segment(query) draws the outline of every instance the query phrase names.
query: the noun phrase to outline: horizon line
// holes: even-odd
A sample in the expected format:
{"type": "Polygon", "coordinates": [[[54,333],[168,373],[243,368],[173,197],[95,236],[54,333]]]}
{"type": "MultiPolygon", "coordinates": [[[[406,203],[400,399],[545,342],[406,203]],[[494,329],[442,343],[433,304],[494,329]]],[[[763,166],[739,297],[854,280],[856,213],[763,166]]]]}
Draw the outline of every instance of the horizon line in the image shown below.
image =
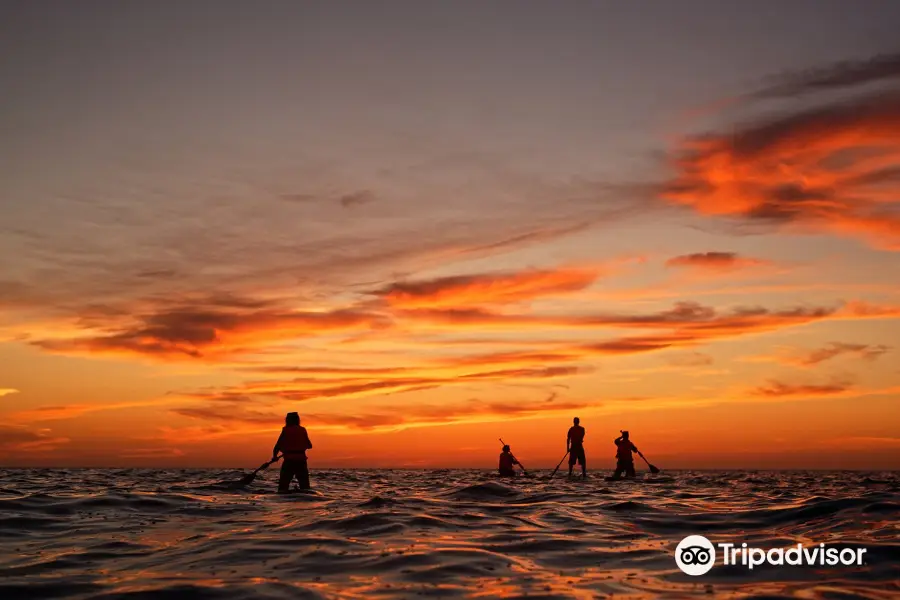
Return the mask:
{"type": "MultiPolygon", "coordinates": [[[[877,472],[900,473],[900,467],[894,468],[849,468],[827,467],[763,468],[757,467],[698,468],[676,467],[661,469],[661,472],[685,472],[689,471],[708,472],[802,472],[806,471],[825,472],[877,472]]],[[[74,470],[93,469],[126,470],[248,470],[252,467],[217,467],[209,466],[205,467],[197,466],[184,467],[146,466],[56,466],[8,466],[0,465],[1,470],[74,470]]],[[[479,471],[495,472],[497,468],[485,467],[413,467],[318,467],[311,472],[311,476],[315,471],[339,471],[343,470],[362,471],[479,471]]],[[[549,471],[554,467],[532,468],[529,472],[549,471]]],[[[611,467],[587,472],[592,473],[601,473],[613,470],[611,467]]],[[[651,473],[648,469],[638,473],[651,473]]]]}

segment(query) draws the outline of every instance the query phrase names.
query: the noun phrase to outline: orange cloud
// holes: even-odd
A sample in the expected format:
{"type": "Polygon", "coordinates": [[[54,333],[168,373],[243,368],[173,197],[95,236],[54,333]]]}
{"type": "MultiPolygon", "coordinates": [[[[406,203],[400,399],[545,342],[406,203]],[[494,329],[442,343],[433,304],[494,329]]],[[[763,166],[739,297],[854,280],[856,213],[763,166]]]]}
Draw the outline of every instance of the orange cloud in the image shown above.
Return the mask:
{"type": "MultiPolygon", "coordinates": [[[[522,315],[505,315],[477,310],[455,311],[423,311],[428,318],[453,319],[460,314],[465,315],[463,324],[475,323],[480,327],[491,326],[498,318],[504,325],[511,320],[519,325],[566,325],[586,330],[589,326],[661,330],[645,334],[625,336],[591,342],[558,342],[537,350],[525,349],[423,359],[417,364],[401,367],[262,366],[244,369],[249,372],[298,376],[287,380],[251,382],[227,389],[201,391],[181,396],[235,403],[260,398],[295,401],[304,401],[325,398],[343,398],[412,391],[477,382],[554,379],[570,377],[585,372],[585,366],[576,364],[603,356],[644,353],[676,348],[687,348],[716,340],[768,332],[836,318],[863,318],[836,308],[797,308],[777,311],[761,308],[739,308],[722,314],[712,308],[693,303],[678,303],[672,309],[646,314],[628,314],[563,318],[522,315]]],[[[672,358],[673,364],[688,367],[707,365],[712,361],[708,356],[696,352],[672,358]]]]}
{"type": "MultiPolygon", "coordinates": [[[[136,318],[109,312],[103,320],[86,322],[92,334],[59,339],[44,339],[32,343],[55,352],[140,355],[162,360],[234,360],[244,353],[277,354],[279,343],[326,334],[373,335],[389,326],[415,335],[436,331],[458,333],[471,329],[520,332],[524,330],[584,332],[607,328],[662,330],[649,335],[627,336],[578,344],[541,341],[542,352],[526,351],[488,358],[502,364],[523,369],[508,376],[521,378],[556,377],[555,372],[534,370],[534,363],[563,363],[603,355],[642,353],[677,347],[688,347],[714,340],[771,331],[829,319],[846,318],[892,318],[900,314],[898,307],[850,303],[842,308],[806,307],[783,310],[747,307],[722,312],[695,302],[678,302],[668,309],[649,313],[549,314],[519,313],[486,308],[484,304],[503,304],[584,288],[596,279],[597,271],[562,269],[554,271],[526,271],[503,275],[482,275],[438,279],[416,283],[398,283],[380,290],[384,305],[370,302],[332,311],[290,311],[271,301],[225,297],[188,308],[181,304],[152,308],[136,318]],[[114,323],[107,331],[95,332],[99,322],[114,323]]],[[[335,397],[420,389],[424,386],[446,385],[447,374],[436,378],[397,367],[372,371],[332,371],[329,378],[342,380],[334,389],[335,397]]],[[[708,253],[676,257],[673,264],[743,264],[748,260],[729,253],[708,253]]],[[[324,368],[314,367],[316,384],[328,375],[324,368]]],[[[466,363],[463,357],[443,364],[449,368],[466,363]]],[[[297,369],[276,367],[282,373],[297,369]]],[[[308,390],[293,398],[309,397],[308,390]]],[[[536,343],[519,341],[528,348],[536,343]]],[[[432,371],[441,365],[426,365],[432,371]]],[[[67,407],[68,411],[86,409],[67,407]]]]}
{"type": "MultiPolygon", "coordinates": [[[[250,410],[229,411],[225,412],[212,407],[183,407],[171,409],[172,413],[177,415],[207,422],[226,421],[231,424],[258,425],[271,427],[275,426],[285,417],[281,413],[269,413],[250,410]]],[[[220,430],[216,430],[212,433],[220,433],[220,430]]]]}
{"type": "Polygon", "coordinates": [[[12,453],[30,453],[51,451],[70,442],[69,438],[52,436],[50,429],[31,429],[17,425],[1,424],[0,429],[0,450],[12,453]]]}
{"type": "Polygon", "coordinates": [[[848,354],[856,356],[865,360],[874,360],[891,350],[891,348],[885,345],[854,344],[850,343],[833,342],[821,348],[814,350],[799,358],[798,363],[803,366],[812,366],[839,356],[848,354]]]}
{"type": "MultiPolygon", "coordinates": [[[[378,432],[420,427],[464,423],[487,422],[501,420],[530,418],[538,415],[601,407],[599,403],[569,402],[555,401],[555,395],[551,395],[548,399],[542,402],[487,402],[476,399],[451,405],[383,406],[373,406],[363,414],[316,413],[302,415],[303,424],[322,430],[378,432]]],[[[233,414],[225,414],[207,407],[175,409],[176,414],[209,422],[227,421],[230,425],[254,427],[259,426],[270,428],[283,419],[283,414],[244,411],[233,414]]]]}
{"type": "Polygon", "coordinates": [[[315,375],[318,379],[333,378],[343,379],[349,377],[382,377],[405,376],[418,370],[413,367],[361,367],[293,366],[264,365],[251,367],[243,367],[238,370],[253,373],[283,375],[315,375]]]}
{"type": "MultiPolygon", "coordinates": [[[[245,435],[262,432],[269,433],[274,429],[272,420],[264,427],[257,425],[253,427],[241,426],[240,420],[235,420],[227,426],[214,424],[202,426],[176,427],[165,426],[158,429],[158,434],[140,439],[146,442],[161,442],[186,446],[229,437],[237,435],[245,435]]],[[[210,419],[196,415],[184,415],[208,421],[210,419]]],[[[285,418],[282,414],[279,419],[273,421],[276,425],[285,418]]]]}
{"type": "Polygon", "coordinates": [[[753,395],[771,398],[802,397],[815,397],[839,395],[843,395],[852,390],[853,386],[848,382],[835,382],[828,384],[789,384],[774,380],[765,385],[754,389],[752,393],[753,395]]]}
{"type": "MultiPolygon", "coordinates": [[[[633,354],[689,347],[715,340],[777,330],[837,317],[839,309],[801,308],[777,311],[760,308],[739,308],[723,314],[698,304],[681,303],[669,310],[641,315],[612,315],[575,318],[578,325],[616,326],[634,329],[658,329],[663,331],[614,338],[592,342],[567,342],[537,351],[527,349],[425,359],[418,364],[406,367],[289,367],[269,366],[258,368],[258,372],[300,376],[285,380],[249,382],[225,389],[200,390],[179,397],[242,404],[261,399],[298,402],[327,398],[347,398],[424,390],[439,387],[496,381],[543,380],[572,377],[587,372],[586,366],[575,363],[610,355],[633,354]]],[[[680,357],[686,367],[708,364],[710,357],[696,353],[680,357]]],[[[494,313],[477,312],[488,323],[492,322],[494,313]]],[[[527,323],[533,317],[521,316],[527,323]]]]}
{"type": "Polygon", "coordinates": [[[2,397],[8,395],[19,393],[19,390],[18,390],[11,388],[0,388],[0,397],[2,397]]]}
{"type": "Polygon", "coordinates": [[[544,297],[571,293],[584,290],[594,283],[598,276],[597,270],[577,269],[561,269],[557,270],[537,270],[488,274],[455,276],[416,282],[397,282],[375,293],[393,307],[410,309],[451,307],[514,303],[544,297]]]}
{"type": "Polygon", "coordinates": [[[711,356],[698,352],[691,352],[674,355],[669,358],[669,364],[676,367],[700,367],[712,365],[714,361],[711,356]]]}
{"type": "Polygon", "coordinates": [[[857,99],[841,104],[800,111],[792,115],[685,140],[672,159],[677,176],[666,186],[663,196],[671,202],[690,207],[702,214],[734,217],[762,226],[788,227],[798,231],[828,232],[863,238],[876,248],[900,251],[900,169],[900,93],[892,92],[857,99]]]}
{"type": "MultiPolygon", "coordinates": [[[[278,381],[248,383],[226,391],[227,392],[299,402],[327,398],[346,398],[380,394],[418,391],[442,386],[461,385],[487,381],[540,380],[569,377],[580,374],[584,369],[573,366],[542,366],[538,367],[481,371],[476,372],[439,375],[420,374],[403,377],[379,378],[366,377],[345,379],[337,382],[331,379],[306,378],[278,381]]],[[[220,396],[219,390],[206,393],[189,394],[181,397],[207,398],[220,396]]]]}
{"type": "Polygon", "coordinates": [[[770,261],[740,256],[732,252],[703,252],[676,256],[666,261],[666,267],[684,267],[717,270],[730,270],[753,267],[766,266],[774,264],[770,261]]]}
{"type": "Polygon", "coordinates": [[[815,399],[824,397],[833,398],[861,398],[869,396],[891,396],[900,394],[900,386],[893,386],[882,388],[863,388],[855,386],[850,381],[836,380],[821,384],[809,383],[792,384],[776,380],[771,380],[765,385],[750,390],[746,393],[752,397],[777,401],[791,400],[815,399]]]}
{"type": "Polygon", "coordinates": [[[185,456],[185,452],[178,448],[130,448],[118,451],[116,455],[126,458],[142,459],[147,458],[153,459],[158,458],[168,458],[185,456]]]}
{"type": "Polygon", "coordinates": [[[384,316],[355,310],[309,311],[285,311],[272,308],[254,309],[200,307],[163,310],[138,318],[136,322],[107,333],[76,338],[39,340],[32,343],[46,350],[65,353],[122,354],[134,354],[163,358],[220,358],[258,349],[258,346],[330,332],[385,327],[390,323],[384,316]]]}
{"type": "Polygon", "coordinates": [[[22,422],[37,422],[55,420],[62,420],[80,416],[87,413],[99,411],[104,409],[104,405],[77,404],[79,405],[65,405],[41,407],[29,410],[19,411],[9,416],[11,420],[22,422]]]}
{"type": "Polygon", "coordinates": [[[766,355],[752,356],[741,359],[746,362],[774,362],[797,367],[810,367],[843,356],[853,356],[868,361],[873,361],[890,351],[891,347],[884,345],[859,344],[840,342],[832,342],[814,350],[802,351],[785,349],[773,355],[766,355]]]}
{"type": "Polygon", "coordinates": [[[834,439],[824,440],[822,445],[836,446],[842,448],[847,448],[848,446],[881,447],[895,447],[900,448],[900,437],[863,436],[852,436],[848,437],[843,437],[834,439]]]}
{"type": "Polygon", "coordinates": [[[492,326],[521,328],[530,326],[544,328],[549,326],[563,328],[611,327],[647,329],[677,329],[683,331],[695,331],[697,337],[714,337],[719,335],[768,330],[825,319],[836,314],[837,308],[798,308],[774,311],[760,307],[737,308],[726,314],[720,314],[715,308],[694,302],[678,302],[670,309],[648,314],[604,314],[565,316],[530,315],[502,313],[480,309],[412,310],[396,313],[400,317],[456,327],[469,326],[485,327],[492,326]]]}
{"type": "Polygon", "coordinates": [[[149,400],[113,403],[79,404],[46,406],[10,413],[7,417],[11,422],[26,423],[72,419],[87,414],[96,412],[165,405],[177,402],[176,398],[158,398],[149,400]]]}
{"type": "Polygon", "coordinates": [[[860,301],[853,301],[846,304],[844,312],[847,316],[853,318],[873,318],[877,319],[882,318],[895,318],[900,317],[900,306],[884,305],[877,305],[860,301]]]}

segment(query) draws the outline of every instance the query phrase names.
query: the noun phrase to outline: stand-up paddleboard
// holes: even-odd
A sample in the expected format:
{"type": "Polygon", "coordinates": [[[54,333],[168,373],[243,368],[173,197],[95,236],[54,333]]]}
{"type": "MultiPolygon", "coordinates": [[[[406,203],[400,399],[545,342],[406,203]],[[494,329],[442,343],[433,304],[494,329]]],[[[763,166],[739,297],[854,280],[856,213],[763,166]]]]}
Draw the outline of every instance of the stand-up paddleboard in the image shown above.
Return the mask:
{"type": "Polygon", "coordinates": [[[628,482],[646,484],[667,483],[672,482],[675,480],[669,477],[653,478],[642,478],[638,477],[634,478],[629,478],[623,477],[617,478],[608,476],[603,478],[605,482],[628,482]]]}
{"type": "Polygon", "coordinates": [[[266,490],[259,493],[285,496],[296,495],[319,496],[323,496],[323,494],[315,490],[311,489],[303,489],[295,488],[285,492],[279,492],[276,490],[266,490]]]}

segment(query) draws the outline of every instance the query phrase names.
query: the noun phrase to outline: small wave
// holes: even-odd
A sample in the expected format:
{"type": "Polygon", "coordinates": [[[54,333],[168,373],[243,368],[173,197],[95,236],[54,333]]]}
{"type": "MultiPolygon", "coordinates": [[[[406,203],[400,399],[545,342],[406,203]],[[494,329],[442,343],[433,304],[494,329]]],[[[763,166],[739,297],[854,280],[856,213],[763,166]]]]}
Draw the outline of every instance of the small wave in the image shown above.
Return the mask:
{"type": "Polygon", "coordinates": [[[397,504],[397,501],[387,498],[383,498],[379,496],[376,496],[358,505],[361,508],[380,508],[397,504]]]}
{"type": "Polygon", "coordinates": [[[864,506],[861,511],[863,514],[880,513],[893,513],[900,514],[900,503],[896,502],[885,501],[881,502],[877,502],[864,506]]]}
{"type": "Polygon", "coordinates": [[[450,494],[452,498],[478,500],[488,498],[506,498],[519,495],[520,491],[496,482],[487,482],[485,483],[471,485],[455,491],[450,494]]]}
{"type": "Polygon", "coordinates": [[[618,512],[644,512],[654,510],[652,507],[645,503],[628,500],[609,504],[601,506],[603,509],[618,512]]]}

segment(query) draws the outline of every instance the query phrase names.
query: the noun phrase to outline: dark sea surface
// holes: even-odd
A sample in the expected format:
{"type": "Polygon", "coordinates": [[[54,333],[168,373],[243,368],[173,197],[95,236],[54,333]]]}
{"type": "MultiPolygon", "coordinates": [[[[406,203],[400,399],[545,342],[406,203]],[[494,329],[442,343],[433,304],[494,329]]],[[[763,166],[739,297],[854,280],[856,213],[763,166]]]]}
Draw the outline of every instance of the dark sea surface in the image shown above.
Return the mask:
{"type": "Polygon", "coordinates": [[[149,599],[505,597],[554,598],[752,597],[757,598],[900,598],[900,473],[818,472],[665,472],[653,482],[606,482],[601,477],[569,481],[564,476],[502,481],[485,471],[325,470],[311,473],[316,494],[271,495],[278,468],[271,469],[244,491],[217,489],[216,481],[240,478],[236,471],[99,469],[45,470],[0,469],[0,600],[47,598],[145,598],[149,599]],[[769,549],[800,544],[867,548],[864,566],[797,566],[748,568],[716,564],[708,574],[693,578],[680,572],[673,557],[677,543],[690,534],[769,549]]]}

